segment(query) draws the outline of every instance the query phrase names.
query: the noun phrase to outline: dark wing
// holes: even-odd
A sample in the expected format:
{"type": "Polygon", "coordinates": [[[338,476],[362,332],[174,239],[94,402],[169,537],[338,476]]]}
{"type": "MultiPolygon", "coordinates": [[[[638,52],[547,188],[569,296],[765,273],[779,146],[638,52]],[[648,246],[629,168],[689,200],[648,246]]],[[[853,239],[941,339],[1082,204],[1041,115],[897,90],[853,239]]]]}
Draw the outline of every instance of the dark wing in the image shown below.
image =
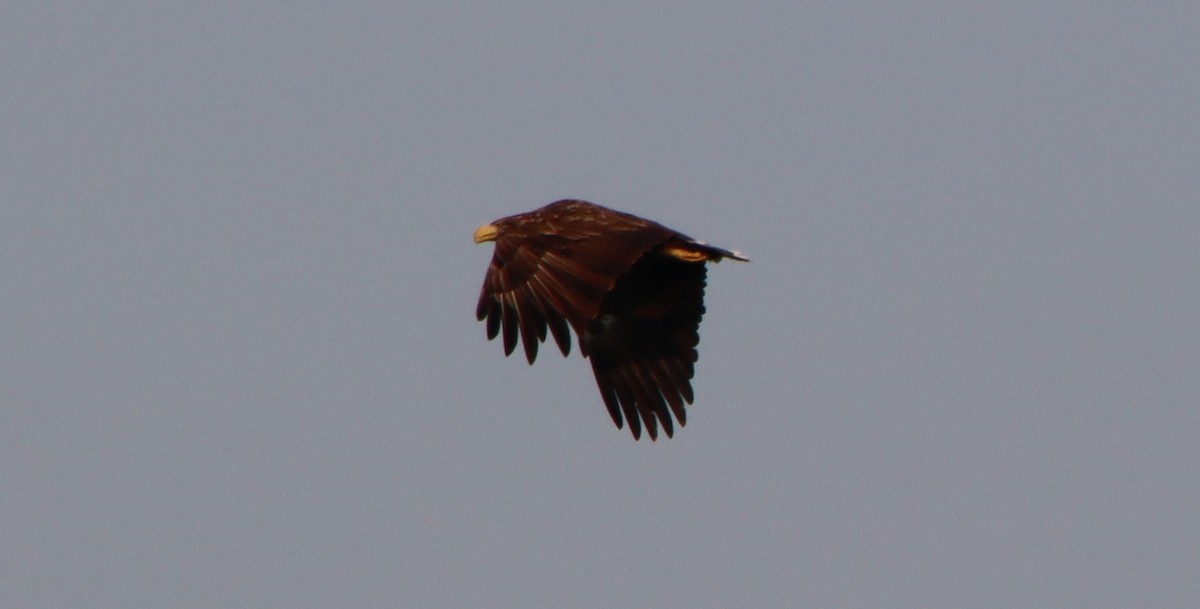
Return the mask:
{"type": "Polygon", "coordinates": [[[657,249],[642,257],[619,281],[603,302],[599,317],[591,322],[580,340],[581,351],[589,358],[603,399],[615,424],[620,428],[625,419],[635,439],[640,438],[643,425],[651,438],[656,440],[659,424],[668,438],[673,435],[672,413],[681,426],[686,424],[685,405],[693,402],[692,379],[697,358],[698,328],[704,313],[703,296],[706,278],[704,262],[686,262],[657,249]]]}
{"type": "Polygon", "coordinates": [[[518,217],[502,220],[504,229],[496,240],[495,251],[483,284],[476,311],[478,320],[487,320],[487,336],[491,339],[502,333],[506,356],[513,352],[520,336],[528,363],[535,360],[539,343],[544,341],[548,327],[563,354],[568,354],[570,347],[569,324],[581,337],[592,319],[598,317],[604,297],[617,283],[618,277],[625,273],[642,254],[671,235],[670,231],[650,222],[619,224],[620,230],[589,220],[585,223],[572,223],[569,218],[554,218],[554,225],[538,226],[541,216],[521,222],[518,217]]]}
{"type": "Polygon", "coordinates": [[[547,326],[564,356],[569,353],[571,340],[567,324],[577,325],[594,316],[604,295],[613,285],[614,279],[592,270],[587,266],[563,255],[555,239],[510,237],[502,236],[497,241],[494,254],[485,277],[476,311],[478,320],[487,320],[487,337],[493,340],[502,330],[505,354],[509,355],[515,350],[519,332],[529,364],[535,360],[539,342],[545,341],[547,326]]]}

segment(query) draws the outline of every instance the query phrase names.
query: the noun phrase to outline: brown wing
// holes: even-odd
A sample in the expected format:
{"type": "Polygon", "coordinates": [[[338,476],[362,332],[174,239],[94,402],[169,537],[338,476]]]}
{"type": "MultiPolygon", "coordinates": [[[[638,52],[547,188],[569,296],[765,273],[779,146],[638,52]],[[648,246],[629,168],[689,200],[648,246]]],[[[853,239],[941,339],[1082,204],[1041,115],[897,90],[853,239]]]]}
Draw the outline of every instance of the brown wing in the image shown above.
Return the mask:
{"type": "Polygon", "coordinates": [[[589,323],[599,315],[604,297],[642,254],[674,235],[672,231],[649,221],[575,201],[562,201],[532,212],[499,220],[494,223],[499,229],[493,257],[486,274],[476,312],[479,320],[487,319],[487,336],[491,339],[502,333],[506,356],[514,351],[519,337],[529,363],[533,362],[549,328],[561,352],[567,356],[570,348],[569,324],[582,337],[589,323]]]}
{"type": "Polygon", "coordinates": [[[703,297],[707,269],[703,262],[686,262],[656,249],[639,260],[605,298],[599,317],[591,322],[580,340],[582,352],[589,357],[603,399],[615,424],[620,428],[625,419],[635,439],[640,438],[643,426],[651,439],[656,439],[659,425],[669,438],[673,435],[672,413],[681,426],[686,424],[685,405],[693,402],[692,379],[697,358],[698,328],[704,312],[703,297]]]}

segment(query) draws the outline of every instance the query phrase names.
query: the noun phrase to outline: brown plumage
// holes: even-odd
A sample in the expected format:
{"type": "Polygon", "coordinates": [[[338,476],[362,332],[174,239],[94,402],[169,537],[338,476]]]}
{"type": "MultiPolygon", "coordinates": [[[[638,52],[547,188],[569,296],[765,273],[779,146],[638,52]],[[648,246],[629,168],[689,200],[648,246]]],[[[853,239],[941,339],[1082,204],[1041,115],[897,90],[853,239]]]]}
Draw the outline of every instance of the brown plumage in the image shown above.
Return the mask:
{"type": "Polygon", "coordinates": [[[669,438],[673,435],[672,413],[681,426],[686,423],[685,404],[693,403],[692,379],[697,358],[698,328],[705,309],[703,302],[707,261],[718,262],[725,258],[747,261],[743,255],[699,242],[657,223],[580,200],[561,200],[530,212],[502,218],[475,231],[475,242],[496,241],[477,307],[477,319],[486,321],[488,339],[502,335],[506,356],[521,342],[530,365],[549,330],[564,357],[570,352],[570,328],[576,332],[583,357],[590,359],[603,401],[618,429],[626,420],[635,439],[640,438],[643,425],[651,439],[657,439],[659,425],[669,438]]]}

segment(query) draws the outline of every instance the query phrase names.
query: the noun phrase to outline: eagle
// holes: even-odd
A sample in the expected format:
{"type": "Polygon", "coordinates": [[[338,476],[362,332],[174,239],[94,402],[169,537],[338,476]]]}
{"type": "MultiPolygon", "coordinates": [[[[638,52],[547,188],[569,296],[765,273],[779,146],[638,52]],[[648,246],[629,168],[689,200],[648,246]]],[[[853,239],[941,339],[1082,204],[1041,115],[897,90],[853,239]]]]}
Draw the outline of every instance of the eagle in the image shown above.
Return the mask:
{"type": "Polygon", "coordinates": [[[749,261],[742,253],[711,246],[658,223],[582,200],[560,200],[535,210],[498,219],[475,230],[475,243],[495,242],[494,253],[485,276],[476,311],[477,320],[485,321],[488,340],[502,334],[505,355],[511,355],[521,341],[527,361],[532,365],[548,330],[564,356],[569,355],[573,329],[583,357],[589,359],[605,406],[618,430],[626,421],[635,440],[640,439],[643,429],[655,441],[660,427],[667,437],[673,437],[675,419],[681,427],[686,424],[685,404],[693,404],[692,380],[699,341],[698,328],[705,310],[706,263],[727,259],[749,261]]]}

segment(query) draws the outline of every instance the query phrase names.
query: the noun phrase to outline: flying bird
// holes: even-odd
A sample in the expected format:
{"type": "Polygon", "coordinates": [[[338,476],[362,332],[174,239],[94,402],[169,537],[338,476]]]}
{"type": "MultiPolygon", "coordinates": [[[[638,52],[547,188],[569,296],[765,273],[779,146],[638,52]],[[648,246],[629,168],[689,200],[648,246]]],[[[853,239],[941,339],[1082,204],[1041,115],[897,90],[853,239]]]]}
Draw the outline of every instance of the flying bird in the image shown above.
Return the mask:
{"type": "Polygon", "coordinates": [[[643,430],[655,441],[660,426],[668,438],[674,431],[672,413],[681,427],[686,424],[685,404],[693,404],[692,379],[697,358],[698,328],[705,310],[703,302],[707,262],[725,259],[748,261],[742,254],[706,244],[652,221],[580,200],[560,200],[533,211],[502,218],[475,230],[475,243],[496,242],[493,257],[486,273],[476,311],[477,319],[485,322],[489,341],[502,334],[505,354],[510,355],[521,341],[527,361],[532,364],[549,330],[563,356],[570,354],[570,329],[576,333],[582,355],[590,360],[602,399],[618,429],[626,422],[636,441],[643,430]]]}

